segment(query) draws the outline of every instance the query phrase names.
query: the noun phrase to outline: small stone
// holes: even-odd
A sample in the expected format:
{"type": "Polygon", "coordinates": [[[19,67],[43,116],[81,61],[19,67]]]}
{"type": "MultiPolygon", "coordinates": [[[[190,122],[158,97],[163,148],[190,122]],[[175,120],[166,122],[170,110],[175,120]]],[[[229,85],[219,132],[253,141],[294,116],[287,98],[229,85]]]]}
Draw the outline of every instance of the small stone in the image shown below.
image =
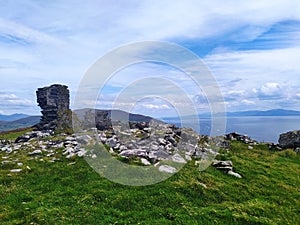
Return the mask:
{"type": "Polygon", "coordinates": [[[41,154],[43,152],[40,150],[35,150],[35,151],[28,153],[28,155],[32,155],[41,154]]]}
{"type": "Polygon", "coordinates": [[[75,141],[77,139],[75,137],[69,136],[64,139],[67,141],[75,141]]]}
{"type": "Polygon", "coordinates": [[[23,163],[17,163],[18,166],[23,166],[23,163]]]}
{"type": "Polygon", "coordinates": [[[83,150],[80,151],[77,153],[78,157],[83,157],[86,153],[86,151],[81,151],[83,150]]]}
{"type": "Polygon", "coordinates": [[[141,158],[141,162],[145,165],[151,165],[151,164],[147,159],[143,158],[141,158]]]}
{"type": "Polygon", "coordinates": [[[63,153],[63,155],[69,154],[73,154],[74,152],[74,148],[70,147],[68,147],[63,153]]]}
{"type": "Polygon", "coordinates": [[[90,157],[94,159],[98,157],[96,156],[98,155],[94,154],[90,157]]]}
{"type": "Polygon", "coordinates": [[[227,174],[234,176],[238,178],[242,178],[242,176],[240,174],[236,173],[231,170],[227,172],[229,173],[227,174]]]}
{"type": "Polygon", "coordinates": [[[167,165],[162,165],[159,167],[159,171],[161,172],[172,173],[176,173],[177,172],[175,168],[167,165]]]}
{"type": "Polygon", "coordinates": [[[213,165],[216,169],[226,172],[230,171],[234,168],[233,167],[232,161],[222,161],[214,160],[213,164],[212,162],[212,167],[213,165]]]}
{"type": "Polygon", "coordinates": [[[10,171],[10,172],[15,173],[21,172],[23,170],[21,169],[13,169],[11,170],[10,171]]]}
{"type": "Polygon", "coordinates": [[[68,159],[73,157],[74,155],[75,157],[75,153],[71,153],[65,157],[68,158],[68,159]]]}
{"type": "Polygon", "coordinates": [[[200,185],[206,189],[207,189],[207,185],[203,183],[199,182],[199,186],[200,185]]]}
{"type": "Polygon", "coordinates": [[[185,158],[187,161],[191,161],[192,159],[190,155],[186,154],[185,157],[185,158]]]}
{"type": "Polygon", "coordinates": [[[172,160],[173,162],[182,163],[186,163],[185,159],[179,154],[177,152],[176,154],[172,156],[172,160]]]}
{"type": "Polygon", "coordinates": [[[248,146],[248,149],[251,150],[254,148],[252,146],[248,146]]]}
{"type": "Polygon", "coordinates": [[[0,163],[5,164],[11,163],[13,162],[9,160],[5,160],[0,163]]]}
{"type": "Polygon", "coordinates": [[[78,143],[79,141],[79,143],[87,145],[87,144],[91,144],[93,140],[89,135],[84,135],[82,136],[77,136],[76,139],[78,143]]]}
{"type": "Polygon", "coordinates": [[[117,145],[117,140],[113,137],[108,139],[107,138],[106,142],[109,146],[113,148],[114,147],[117,145]]]}
{"type": "Polygon", "coordinates": [[[158,139],[159,144],[164,145],[168,144],[167,143],[167,141],[165,139],[161,138],[158,139]]]}

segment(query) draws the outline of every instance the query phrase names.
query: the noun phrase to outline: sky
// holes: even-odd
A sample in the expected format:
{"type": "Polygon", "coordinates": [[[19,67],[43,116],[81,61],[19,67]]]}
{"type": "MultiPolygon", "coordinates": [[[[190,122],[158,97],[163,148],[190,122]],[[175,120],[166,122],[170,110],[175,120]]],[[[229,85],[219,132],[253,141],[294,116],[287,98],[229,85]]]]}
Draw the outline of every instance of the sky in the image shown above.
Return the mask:
{"type": "MultiPolygon", "coordinates": [[[[277,108],[300,110],[300,2],[296,0],[250,1],[201,1],[197,0],[179,1],[130,1],[88,0],[83,2],[75,0],[53,1],[30,0],[24,1],[12,1],[0,0],[0,114],[24,113],[38,116],[40,110],[37,105],[35,92],[37,88],[56,83],[69,85],[72,105],[81,82],[88,70],[98,59],[119,46],[140,41],[163,41],[177,44],[186,48],[200,57],[215,79],[221,91],[227,111],[266,110],[277,108]]],[[[113,76],[99,94],[96,107],[110,108],[122,90],[136,80],[150,76],[164,78],[180,85],[200,113],[209,110],[205,93],[194,85],[182,71],[169,65],[148,62],[129,66],[120,71],[113,76]]],[[[146,96],[137,102],[131,102],[132,111],[157,116],[177,114],[169,101],[158,93],[155,97],[146,96]]]]}

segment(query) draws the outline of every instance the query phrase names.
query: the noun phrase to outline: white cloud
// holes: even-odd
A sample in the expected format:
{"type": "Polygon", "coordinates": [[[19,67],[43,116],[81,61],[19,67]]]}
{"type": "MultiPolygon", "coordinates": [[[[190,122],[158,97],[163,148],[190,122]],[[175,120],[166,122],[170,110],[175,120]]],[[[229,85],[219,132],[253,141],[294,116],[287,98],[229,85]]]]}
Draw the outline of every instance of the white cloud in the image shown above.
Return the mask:
{"type": "Polygon", "coordinates": [[[170,109],[170,107],[168,105],[164,104],[160,105],[150,104],[143,104],[143,107],[150,109],[170,109]]]}
{"type": "Polygon", "coordinates": [[[254,92],[257,93],[259,98],[264,98],[262,99],[268,98],[266,99],[281,98],[284,94],[283,89],[281,87],[278,83],[267,83],[262,86],[262,87],[258,89],[254,89],[254,92]]]}
{"type": "Polygon", "coordinates": [[[10,93],[5,93],[1,92],[0,95],[0,102],[1,114],[9,114],[16,113],[16,111],[19,112],[31,114],[37,114],[36,111],[37,107],[35,106],[36,104],[32,101],[28,99],[22,98],[14,94],[10,93]]]}
{"type": "Polygon", "coordinates": [[[244,99],[241,101],[242,104],[247,105],[255,105],[255,102],[250,100],[244,99]]]}
{"type": "Polygon", "coordinates": [[[7,38],[7,40],[9,40],[13,41],[22,45],[33,44],[57,44],[61,41],[47,34],[23,25],[18,23],[0,18],[0,35],[7,38]]]}
{"type": "Polygon", "coordinates": [[[4,94],[6,93],[2,94],[0,92],[0,100],[3,100],[1,101],[6,100],[16,100],[19,98],[14,94],[4,94]]]}
{"type": "MultiPolygon", "coordinates": [[[[92,63],[112,48],[128,42],[146,40],[158,40],[175,41],[179,43],[189,40],[204,40],[209,43],[219,41],[223,38],[229,38],[230,41],[239,42],[254,40],[280,21],[293,20],[300,21],[300,2],[292,0],[258,1],[200,1],[196,0],[184,1],[90,1],[84,4],[80,1],[53,1],[49,2],[28,0],[21,2],[7,1],[1,2],[0,13],[0,74],[1,80],[0,89],[6,92],[16,91],[18,96],[24,96],[24,99],[34,99],[35,88],[53,83],[63,83],[70,86],[71,91],[75,91],[81,78],[92,63]]],[[[234,96],[234,100],[251,99],[254,95],[252,89],[257,89],[267,83],[277,83],[281,86],[288,85],[300,86],[299,74],[300,66],[298,59],[300,54],[299,41],[299,32],[294,32],[288,36],[294,43],[289,48],[268,50],[230,51],[230,46],[218,46],[223,51],[215,51],[205,58],[205,62],[209,65],[221,86],[224,93],[234,96]],[[244,93],[236,93],[243,89],[244,93]],[[229,82],[238,79],[239,81],[229,82]]],[[[177,77],[178,82],[187,87],[191,87],[184,79],[177,77]]],[[[123,83],[126,78],[118,82],[123,83]]]]}

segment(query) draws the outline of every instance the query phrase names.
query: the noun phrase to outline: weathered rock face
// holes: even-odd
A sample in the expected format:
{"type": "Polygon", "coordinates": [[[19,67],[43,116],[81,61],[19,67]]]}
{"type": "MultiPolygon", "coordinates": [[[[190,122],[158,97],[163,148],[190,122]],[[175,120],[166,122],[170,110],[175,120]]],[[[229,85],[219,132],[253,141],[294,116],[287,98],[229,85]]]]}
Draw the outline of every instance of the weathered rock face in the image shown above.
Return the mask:
{"type": "Polygon", "coordinates": [[[286,133],[280,134],[279,141],[279,146],[282,148],[295,148],[300,147],[300,130],[296,130],[298,131],[291,131],[286,133]]]}
{"type": "Polygon", "coordinates": [[[58,129],[62,129],[71,128],[71,112],[69,108],[69,91],[67,86],[56,84],[47,87],[39,88],[36,92],[37,96],[37,100],[38,104],[41,108],[42,117],[39,126],[44,129],[51,129],[53,130],[58,129]]]}

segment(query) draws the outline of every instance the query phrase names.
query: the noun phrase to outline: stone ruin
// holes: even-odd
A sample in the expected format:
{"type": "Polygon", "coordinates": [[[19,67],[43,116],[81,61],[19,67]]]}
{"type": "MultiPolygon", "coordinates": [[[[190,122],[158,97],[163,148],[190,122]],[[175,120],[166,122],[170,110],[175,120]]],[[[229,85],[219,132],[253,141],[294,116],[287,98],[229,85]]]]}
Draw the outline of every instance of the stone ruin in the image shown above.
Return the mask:
{"type": "Polygon", "coordinates": [[[39,88],[36,92],[38,105],[43,109],[41,111],[42,115],[39,125],[38,123],[38,128],[44,130],[46,129],[51,130],[62,130],[71,129],[72,125],[72,119],[71,117],[72,113],[69,107],[69,100],[70,96],[69,91],[67,86],[58,84],[54,84],[47,87],[39,88]]]}

